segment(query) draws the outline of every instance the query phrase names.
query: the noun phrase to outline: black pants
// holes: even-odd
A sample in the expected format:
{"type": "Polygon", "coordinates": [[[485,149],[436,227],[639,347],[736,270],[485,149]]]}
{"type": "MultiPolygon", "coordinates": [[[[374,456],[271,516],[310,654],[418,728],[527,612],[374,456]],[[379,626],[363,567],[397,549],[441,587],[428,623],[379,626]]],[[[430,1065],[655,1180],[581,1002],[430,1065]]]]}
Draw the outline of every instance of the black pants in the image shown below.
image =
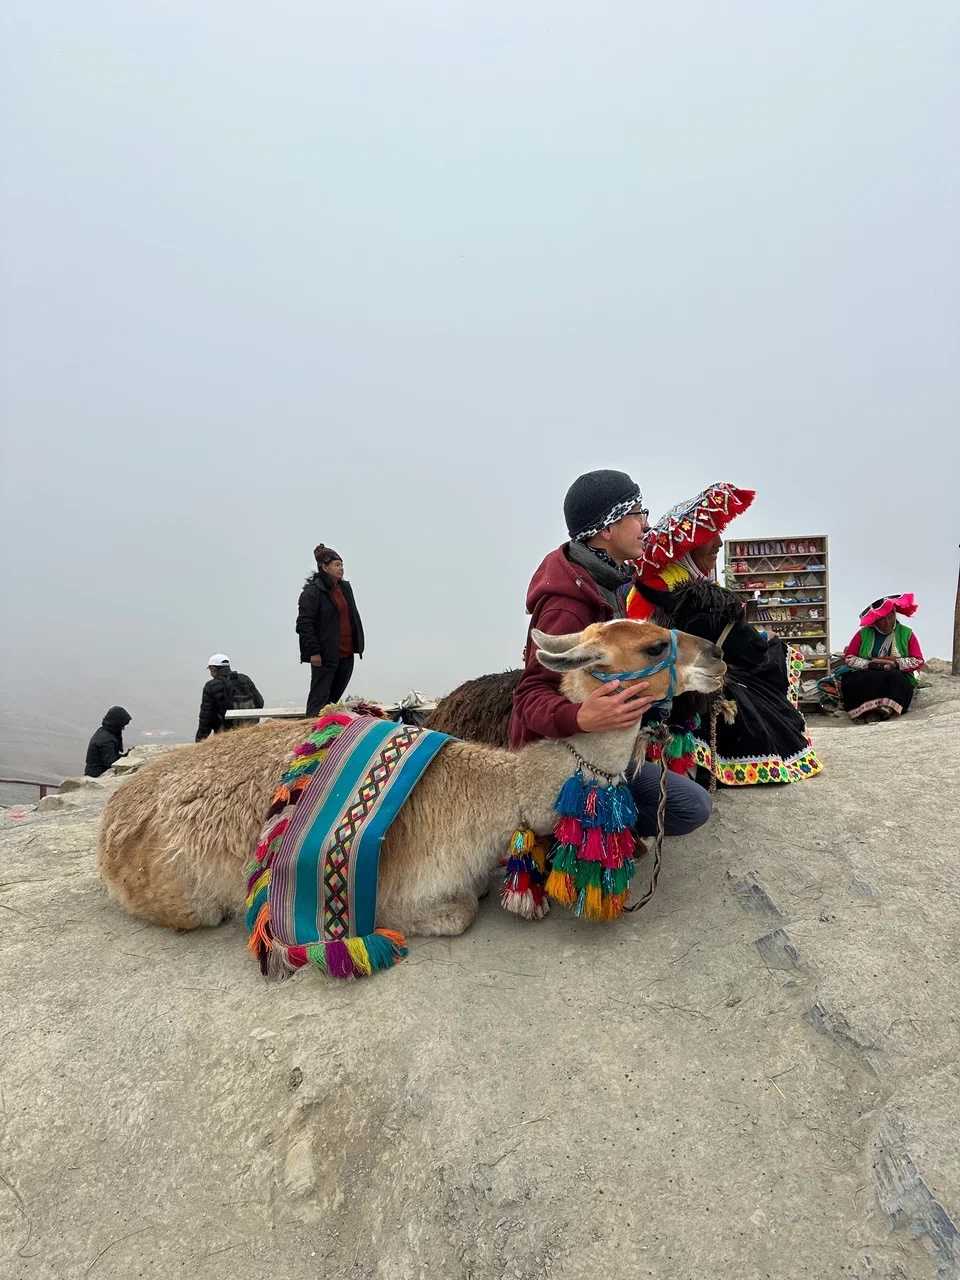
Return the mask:
{"type": "MultiPolygon", "coordinates": [[[[688,777],[672,772],[667,772],[667,798],[665,816],[665,836],[680,836],[688,834],[704,824],[710,816],[712,809],[712,799],[708,791],[688,777]]],[[[660,765],[646,762],[629,785],[638,808],[638,819],[635,830],[638,836],[647,837],[655,835],[657,828],[656,816],[659,802],[660,765]]]]}
{"type": "Polygon", "coordinates": [[[339,701],[348,686],[354,668],[354,657],[350,656],[339,659],[335,665],[311,666],[311,683],[306,708],[306,717],[316,716],[323,706],[339,701]]]}

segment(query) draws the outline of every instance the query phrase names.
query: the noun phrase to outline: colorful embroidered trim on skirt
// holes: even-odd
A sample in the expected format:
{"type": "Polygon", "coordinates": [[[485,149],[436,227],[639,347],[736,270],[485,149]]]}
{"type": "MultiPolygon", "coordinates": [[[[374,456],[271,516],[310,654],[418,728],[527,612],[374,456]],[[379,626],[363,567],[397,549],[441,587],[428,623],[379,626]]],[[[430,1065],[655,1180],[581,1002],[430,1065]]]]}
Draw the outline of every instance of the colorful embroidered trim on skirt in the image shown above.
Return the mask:
{"type": "Polygon", "coordinates": [[[310,963],[333,977],[365,976],[392,965],[407,954],[403,935],[375,927],[379,851],[385,833],[431,761],[449,739],[448,735],[372,717],[335,713],[318,719],[307,739],[294,750],[275,793],[248,872],[247,921],[249,948],[258,957],[263,974],[280,978],[310,963]]]}
{"type": "Polygon", "coordinates": [[[813,777],[822,772],[823,767],[812,744],[794,755],[786,758],[777,756],[732,758],[719,756],[713,761],[709,745],[698,739],[695,756],[697,765],[715,774],[719,782],[729,786],[746,786],[770,783],[794,783],[813,777]]]}
{"type": "Polygon", "coordinates": [[[787,696],[790,703],[795,709],[799,709],[802,676],[804,667],[804,656],[798,647],[788,644],[786,665],[787,671],[787,696]]]}
{"type": "Polygon", "coordinates": [[[897,715],[903,714],[903,705],[893,699],[885,697],[880,697],[866,701],[847,713],[850,719],[856,719],[868,712],[885,708],[897,715]]]}

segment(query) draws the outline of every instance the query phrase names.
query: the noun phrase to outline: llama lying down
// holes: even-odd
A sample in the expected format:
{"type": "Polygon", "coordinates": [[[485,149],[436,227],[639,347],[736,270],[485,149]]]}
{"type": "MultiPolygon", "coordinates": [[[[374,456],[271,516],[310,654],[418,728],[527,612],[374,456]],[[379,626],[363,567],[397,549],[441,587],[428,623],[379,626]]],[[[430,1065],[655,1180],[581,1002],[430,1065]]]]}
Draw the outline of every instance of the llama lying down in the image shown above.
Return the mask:
{"type": "MultiPolygon", "coordinates": [[[[98,840],[98,866],[109,893],[130,915],[182,931],[215,924],[249,906],[247,875],[268,808],[276,804],[277,783],[294,748],[305,736],[305,723],[274,721],[173,751],[144,767],[112,795],[105,809],[98,840]]],[[[644,732],[635,728],[536,742],[515,753],[450,738],[422,774],[383,836],[374,883],[376,930],[415,935],[457,935],[465,930],[477,916],[479,898],[518,826],[544,836],[555,828],[557,795],[574,768],[573,749],[603,776],[624,773],[644,732]]],[[[593,624],[581,632],[561,637],[532,631],[540,664],[562,673],[561,690],[572,702],[580,703],[606,675],[621,673],[625,683],[647,672],[648,693],[659,699],[686,691],[713,692],[720,688],[726,668],[713,643],[650,624],[626,620],[593,624]]]]}

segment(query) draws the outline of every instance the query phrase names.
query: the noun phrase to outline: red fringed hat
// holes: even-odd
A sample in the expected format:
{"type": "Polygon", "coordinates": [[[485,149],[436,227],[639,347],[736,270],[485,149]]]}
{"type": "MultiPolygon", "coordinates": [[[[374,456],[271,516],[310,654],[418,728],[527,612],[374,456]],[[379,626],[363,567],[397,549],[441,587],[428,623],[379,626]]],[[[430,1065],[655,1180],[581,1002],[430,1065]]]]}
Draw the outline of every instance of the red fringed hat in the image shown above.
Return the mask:
{"type": "Polygon", "coordinates": [[[728,483],[719,483],[709,487],[691,500],[679,503],[668,511],[651,529],[645,545],[643,559],[637,566],[642,577],[647,568],[659,569],[710,540],[725,529],[730,522],[749,508],[756,496],[755,491],[738,488],[728,483]]]}
{"type": "MultiPolygon", "coordinates": [[[[684,555],[714,538],[735,518],[749,508],[756,496],[755,491],[739,488],[727,483],[719,483],[709,487],[692,499],[678,504],[667,512],[648,532],[642,558],[635,563],[636,579],[657,592],[666,593],[688,577],[682,566],[671,568],[684,555]]],[[[634,586],[628,594],[625,609],[627,617],[643,621],[652,615],[655,604],[634,586]]]]}

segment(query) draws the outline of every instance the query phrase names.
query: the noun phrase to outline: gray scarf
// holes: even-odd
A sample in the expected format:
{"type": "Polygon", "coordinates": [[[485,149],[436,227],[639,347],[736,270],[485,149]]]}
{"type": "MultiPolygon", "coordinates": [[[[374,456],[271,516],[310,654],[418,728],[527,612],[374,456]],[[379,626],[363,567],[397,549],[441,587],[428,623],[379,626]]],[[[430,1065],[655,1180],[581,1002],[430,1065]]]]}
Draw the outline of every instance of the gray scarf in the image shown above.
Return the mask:
{"type": "Polygon", "coordinates": [[[596,550],[580,542],[572,541],[567,546],[568,556],[572,562],[585,569],[616,616],[623,616],[623,606],[617,591],[632,580],[632,572],[625,566],[618,565],[605,552],[596,550]]]}

